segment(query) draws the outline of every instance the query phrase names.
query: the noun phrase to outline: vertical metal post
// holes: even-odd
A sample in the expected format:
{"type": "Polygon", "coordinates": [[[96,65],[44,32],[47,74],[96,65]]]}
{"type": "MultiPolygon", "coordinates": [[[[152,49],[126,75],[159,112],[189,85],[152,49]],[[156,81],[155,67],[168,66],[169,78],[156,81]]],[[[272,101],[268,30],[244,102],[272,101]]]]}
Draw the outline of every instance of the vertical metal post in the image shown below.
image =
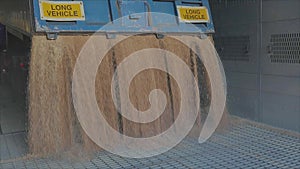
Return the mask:
{"type": "Polygon", "coordinates": [[[262,95],[262,63],[263,51],[262,43],[263,43],[262,39],[263,29],[263,0],[259,0],[257,1],[259,8],[259,16],[257,25],[259,30],[258,33],[257,37],[258,41],[258,56],[258,77],[258,110],[257,121],[261,121],[260,122],[262,121],[263,114],[262,116],[263,111],[263,107],[262,100],[263,100],[262,95]]]}

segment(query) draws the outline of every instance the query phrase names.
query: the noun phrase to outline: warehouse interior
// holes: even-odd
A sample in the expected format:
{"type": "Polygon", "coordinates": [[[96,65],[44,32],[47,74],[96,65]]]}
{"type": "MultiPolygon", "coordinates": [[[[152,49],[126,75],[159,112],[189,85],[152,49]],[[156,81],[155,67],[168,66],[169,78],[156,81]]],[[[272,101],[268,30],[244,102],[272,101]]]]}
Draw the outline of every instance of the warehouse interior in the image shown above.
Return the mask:
{"type": "MultiPolygon", "coordinates": [[[[70,38],[75,33],[61,35],[51,32],[47,35],[40,32],[36,34],[40,39],[35,38],[36,42],[41,39],[41,43],[33,45],[33,36],[10,25],[5,25],[0,15],[0,66],[1,70],[0,87],[0,168],[18,168],[22,165],[26,168],[56,168],[145,168],[149,167],[166,168],[260,168],[296,168],[300,166],[299,156],[300,150],[300,0],[208,0],[215,33],[207,33],[212,37],[215,48],[222,62],[226,76],[227,88],[226,114],[216,132],[206,143],[202,144],[188,137],[173,149],[159,156],[143,159],[128,159],[103,151],[97,152],[95,158],[85,160],[80,153],[82,149],[66,153],[68,159],[49,156],[33,157],[38,148],[28,142],[37,139],[32,136],[44,136],[48,133],[38,133],[44,129],[35,127],[44,122],[40,120],[38,125],[31,123],[28,116],[30,104],[37,115],[44,113],[39,108],[40,104],[38,96],[47,88],[56,89],[52,94],[67,92],[54,85],[55,75],[47,72],[47,65],[50,70],[60,71],[69,73],[69,66],[74,63],[72,59],[62,59],[62,65],[66,64],[64,69],[49,67],[58,65],[54,62],[60,59],[53,57],[34,64],[35,68],[41,71],[35,74],[36,77],[43,73],[49,76],[45,83],[39,82],[38,89],[29,91],[31,60],[31,51],[36,53],[35,59],[43,55],[56,52],[64,56],[67,51],[77,51],[86,40],[89,34],[83,33],[83,38],[73,47],[69,44],[60,49],[49,52],[39,52],[39,48],[49,41],[50,46],[44,49],[57,48],[65,43],[59,36],[70,38]],[[36,97],[37,105],[29,101],[30,93],[36,97]],[[34,126],[37,133],[29,133],[29,125],[34,126]],[[37,65],[41,62],[45,65],[37,65]],[[59,42],[55,43],[57,37],[59,42]]],[[[71,134],[71,141],[73,146],[73,137],[88,148],[98,150],[85,135],[76,133],[80,129],[78,122],[69,115],[62,115],[54,109],[49,108],[46,112],[70,118],[71,122],[64,122],[71,134]]],[[[92,4],[100,5],[94,0],[89,0],[89,7],[95,10],[86,14],[101,15],[107,11],[92,4]]],[[[66,29],[81,22],[63,22],[46,21],[50,29],[58,24],[66,29]]],[[[111,18],[101,17],[87,18],[92,26],[98,23],[107,22],[111,18]]],[[[162,3],[164,8],[169,9],[168,5],[176,5],[171,0],[152,0],[156,3],[162,3]]],[[[48,124],[58,124],[50,118],[45,120],[51,131],[60,130],[48,124]]],[[[182,4],[203,5],[196,0],[187,1],[183,0],[182,4]]],[[[47,141],[40,139],[46,142],[39,142],[39,148],[45,144],[45,150],[48,150],[47,141]]],[[[74,108],[70,105],[62,111],[71,112],[74,108]]],[[[62,149],[54,153],[62,153],[66,148],[55,142],[62,149]]],[[[160,45],[165,37],[156,35],[160,45]]],[[[63,86],[68,89],[72,86],[66,82],[63,86]]],[[[202,116],[204,122],[207,115],[205,111],[202,116]]],[[[59,131],[64,138],[65,131],[59,131]]],[[[68,140],[60,144],[69,144],[68,140]]],[[[70,41],[79,40],[72,37],[70,41]]],[[[39,78],[30,80],[38,82],[39,78]]],[[[0,1],[0,12],[3,11],[0,1]]],[[[110,15],[116,15],[111,10],[110,15]]],[[[25,14],[30,18],[30,13],[25,14]]],[[[71,78],[64,75],[63,78],[71,78]]],[[[129,4],[127,8],[132,8],[129,4]]]]}

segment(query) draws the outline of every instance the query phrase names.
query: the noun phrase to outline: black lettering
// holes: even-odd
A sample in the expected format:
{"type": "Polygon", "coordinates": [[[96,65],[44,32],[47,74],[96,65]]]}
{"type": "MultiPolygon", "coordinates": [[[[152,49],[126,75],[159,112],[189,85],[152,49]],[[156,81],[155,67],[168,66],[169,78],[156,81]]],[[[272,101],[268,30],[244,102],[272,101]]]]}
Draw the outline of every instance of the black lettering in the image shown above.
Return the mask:
{"type": "Polygon", "coordinates": [[[72,5],[51,5],[50,9],[52,10],[47,10],[46,12],[48,16],[57,17],[74,17],[74,16],[78,17],[79,15],[78,11],[72,11],[73,9],[72,10],[72,5]]]}
{"type": "Polygon", "coordinates": [[[55,8],[55,10],[60,10],[61,8],[61,6],[60,5],[56,5],[55,8]]]}
{"type": "Polygon", "coordinates": [[[47,10],[46,13],[49,15],[47,16],[51,16],[51,11],[47,10]]]}
{"type": "Polygon", "coordinates": [[[69,16],[70,13],[68,11],[64,11],[64,16],[69,16]]]}
{"type": "Polygon", "coordinates": [[[56,12],[54,11],[50,12],[52,13],[52,16],[56,16],[56,12]]]}
{"type": "Polygon", "coordinates": [[[66,5],[61,5],[61,10],[66,10],[66,8],[67,10],[66,5]]]}
{"type": "Polygon", "coordinates": [[[67,10],[72,10],[72,6],[71,5],[67,5],[67,10]]]}
{"type": "Polygon", "coordinates": [[[78,15],[78,11],[74,11],[74,16],[78,16],[76,17],[80,16],[78,15]]]}
{"type": "Polygon", "coordinates": [[[183,15],[183,19],[188,20],[202,20],[206,19],[204,15],[200,15],[194,14],[196,15],[192,15],[186,14],[188,15],[183,15]]]}
{"type": "Polygon", "coordinates": [[[187,9],[186,12],[186,14],[199,14],[202,12],[198,9],[187,9]]]}
{"type": "Polygon", "coordinates": [[[70,10],[68,11],[72,10],[72,5],[51,5],[51,10],[58,10],[56,11],[63,10],[65,11],[70,10]]]}

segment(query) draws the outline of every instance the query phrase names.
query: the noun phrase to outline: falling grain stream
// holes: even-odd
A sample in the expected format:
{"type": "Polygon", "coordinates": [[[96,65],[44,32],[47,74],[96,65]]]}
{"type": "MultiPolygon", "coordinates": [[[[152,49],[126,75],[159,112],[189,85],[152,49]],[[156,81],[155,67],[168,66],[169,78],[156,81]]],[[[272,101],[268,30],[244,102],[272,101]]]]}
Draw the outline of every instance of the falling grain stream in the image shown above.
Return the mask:
{"type": "MultiPolygon", "coordinates": [[[[32,54],[30,64],[29,91],[29,130],[28,141],[31,154],[37,154],[46,155],[54,153],[58,153],[72,149],[75,147],[87,152],[101,149],[89,139],[82,129],[77,119],[74,108],[72,98],[72,76],[76,60],[83,46],[89,38],[89,36],[59,36],[57,40],[53,41],[49,41],[43,36],[34,36],[32,40],[32,54]]],[[[138,110],[144,111],[150,108],[148,97],[152,89],[161,89],[166,94],[167,100],[167,105],[163,114],[157,119],[150,123],[144,124],[132,122],[120,115],[115,106],[111,94],[111,83],[114,72],[123,59],[135,52],[145,48],[159,48],[172,52],[182,59],[190,68],[200,83],[201,98],[205,98],[204,100],[209,100],[209,90],[208,85],[209,81],[204,70],[200,65],[196,55],[185,45],[169,36],[162,39],[158,39],[153,35],[140,35],[131,37],[114,46],[106,55],[99,67],[95,84],[96,88],[96,98],[98,103],[99,109],[103,111],[106,119],[114,129],[128,136],[135,137],[150,137],[167,130],[177,117],[179,111],[181,98],[179,88],[175,80],[165,72],[158,70],[147,70],[139,73],[131,82],[129,95],[132,103],[138,110]]],[[[199,128],[201,119],[199,114],[195,127],[199,128]]],[[[204,101],[201,105],[203,108],[203,103],[209,105],[204,101]]]]}

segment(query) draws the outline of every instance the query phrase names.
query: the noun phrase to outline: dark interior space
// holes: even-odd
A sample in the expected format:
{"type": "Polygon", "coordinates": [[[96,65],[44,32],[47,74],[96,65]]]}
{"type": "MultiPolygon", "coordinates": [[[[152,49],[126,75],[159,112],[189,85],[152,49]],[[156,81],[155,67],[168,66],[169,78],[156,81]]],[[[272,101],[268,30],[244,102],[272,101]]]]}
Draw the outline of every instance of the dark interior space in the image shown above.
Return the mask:
{"type": "Polygon", "coordinates": [[[7,153],[1,153],[1,159],[10,159],[21,155],[26,153],[26,140],[27,118],[27,101],[26,97],[27,93],[27,87],[29,51],[29,45],[30,43],[29,38],[25,37],[19,38],[8,32],[5,39],[1,39],[5,42],[1,45],[0,61],[1,72],[0,83],[0,137],[2,137],[1,142],[1,152],[3,151],[7,153]],[[12,148],[15,147],[22,146],[23,144],[23,149],[12,148]],[[9,45],[4,44],[4,43],[8,42],[9,45]]]}

